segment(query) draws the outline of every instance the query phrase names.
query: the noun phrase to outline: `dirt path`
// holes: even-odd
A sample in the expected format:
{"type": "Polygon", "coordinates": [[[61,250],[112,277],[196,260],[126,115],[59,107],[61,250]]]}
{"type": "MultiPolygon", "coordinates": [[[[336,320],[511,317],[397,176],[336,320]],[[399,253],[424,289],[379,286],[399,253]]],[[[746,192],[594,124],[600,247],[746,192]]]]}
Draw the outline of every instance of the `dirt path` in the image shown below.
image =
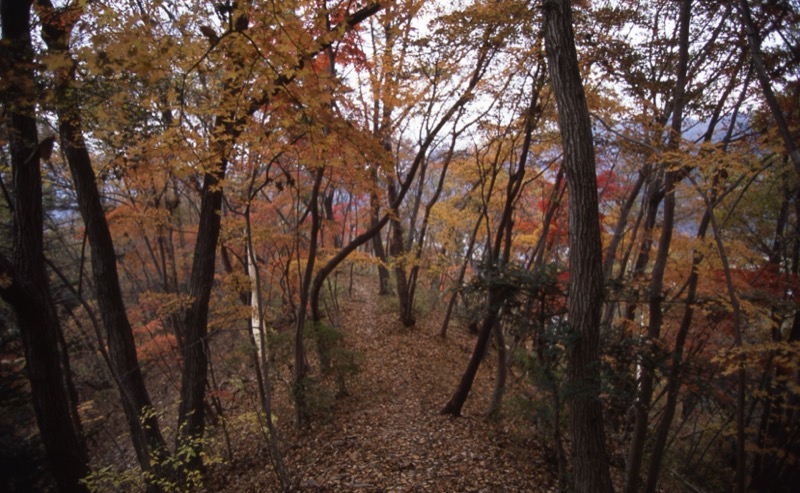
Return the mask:
{"type": "Polygon", "coordinates": [[[474,340],[459,327],[454,327],[446,342],[438,337],[438,317],[422,316],[416,327],[407,330],[398,321],[391,299],[377,297],[377,286],[368,281],[356,285],[353,299],[342,299],[343,323],[347,344],[359,357],[360,372],[347,380],[349,396],[338,399],[327,419],[319,420],[303,435],[284,436],[284,440],[293,442],[284,458],[297,491],[336,492],[521,492],[554,491],[554,475],[541,457],[541,448],[530,440],[530,434],[515,433],[507,422],[489,422],[483,416],[492,389],[494,365],[490,358],[485,360],[461,419],[438,414],[454,389],[468,360],[474,340]]]}

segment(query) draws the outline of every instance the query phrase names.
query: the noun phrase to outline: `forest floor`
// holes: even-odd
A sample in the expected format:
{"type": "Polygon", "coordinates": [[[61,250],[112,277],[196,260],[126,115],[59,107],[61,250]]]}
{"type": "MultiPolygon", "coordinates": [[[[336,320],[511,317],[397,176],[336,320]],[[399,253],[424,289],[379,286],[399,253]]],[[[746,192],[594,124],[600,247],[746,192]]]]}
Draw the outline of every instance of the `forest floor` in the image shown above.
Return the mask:
{"type": "MultiPolygon", "coordinates": [[[[407,329],[398,320],[397,298],[379,295],[375,276],[356,276],[351,293],[338,295],[343,349],[358,364],[345,377],[347,395],[337,395],[339,387],[334,375],[320,378],[318,369],[312,373],[319,380],[311,402],[314,413],[310,428],[301,431],[294,428],[294,409],[291,395],[292,327],[285,327],[270,345],[275,417],[279,443],[292,492],[557,492],[555,456],[534,428],[531,407],[510,390],[499,418],[489,419],[486,415],[494,385],[497,355],[492,350],[486,355],[460,418],[439,414],[456,388],[476,342],[461,319],[453,318],[446,339],[438,337],[444,304],[423,303],[415,326],[407,329]]],[[[209,459],[204,492],[281,492],[259,419],[254,372],[247,355],[245,331],[222,330],[211,342],[213,392],[223,412],[212,413],[207,427],[209,459]]],[[[91,481],[98,491],[139,491],[142,484],[118,398],[93,350],[76,351],[73,366],[82,401],[81,412],[94,469],[103,473],[91,481]]],[[[0,492],[50,491],[51,480],[30,405],[21,346],[15,339],[3,340],[0,364],[0,492]]],[[[142,359],[150,391],[168,442],[173,441],[179,383],[177,359],[169,353],[156,360],[142,359]]],[[[307,337],[307,350],[313,367],[317,366],[314,343],[307,337]]],[[[510,375],[511,388],[520,376],[510,375]]]]}
{"type": "MultiPolygon", "coordinates": [[[[415,327],[405,328],[397,319],[397,308],[391,306],[393,298],[377,296],[377,282],[367,278],[359,278],[351,296],[341,296],[340,309],[346,346],[357,356],[359,372],[347,377],[347,396],[337,398],[322,415],[318,414],[309,430],[299,432],[291,426],[291,408],[279,394],[276,398],[280,423],[280,444],[293,491],[336,492],[556,492],[556,472],[553,463],[545,458],[545,448],[536,440],[530,422],[511,418],[490,421],[485,414],[493,387],[495,363],[491,355],[484,360],[461,418],[443,416],[439,412],[455,389],[472,351],[474,339],[458,321],[453,321],[446,340],[438,336],[441,321],[436,310],[419,319],[415,327]]],[[[234,459],[211,468],[209,491],[248,492],[279,491],[279,484],[270,464],[263,436],[254,435],[234,439],[234,459]]]]}

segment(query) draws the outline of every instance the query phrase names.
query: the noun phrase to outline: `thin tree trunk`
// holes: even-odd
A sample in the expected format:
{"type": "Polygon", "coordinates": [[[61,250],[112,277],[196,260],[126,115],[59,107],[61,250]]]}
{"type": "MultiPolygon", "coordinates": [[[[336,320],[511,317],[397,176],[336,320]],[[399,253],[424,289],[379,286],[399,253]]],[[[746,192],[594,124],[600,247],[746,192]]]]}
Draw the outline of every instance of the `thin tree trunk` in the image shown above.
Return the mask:
{"type": "MultiPolygon", "coordinates": [[[[193,468],[201,467],[199,451],[201,447],[199,440],[203,436],[205,427],[205,409],[204,405],[208,363],[207,333],[210,298],[215,270],[217,244],[221,227],[221,213],[223,194],[221,185],[228,163],[225,150],[221,152],[217,166],[205,175],[201,194],[201,208],[197,238],[194,251],[189,287],[189,293],[192,303],[186,312],[185,319],[186,336],[184,345],[180,348],[183,359],[179,413],[179,431],[177,439],[177,449],[188,447],[197,453],[187,466],[193,468]]],[[[217,128],[224,124],[220,117],[217,121],[217,128]]]]}
{"type": "MultiPolygon", "coordinates": [[[[742,356],[739,360],[736,372],[737,390],[735,419],[736,425],[736,447],[735,451],[736,463],[736,472],[734,482],[735,493],[744,493],[746,489],[746,475],[745,422],[746,375],[745,364],[742,356]]],[[[727,290],[732,310],[733,328],[736,348],[741,348],[743,343],[741,320],[741,310],[739,300],[733,283],[730,265],[722,238],[720,229],[713,214],[711,218],[712,229],[725,276],[727,290]]],[[[704,197],[710,209],[711,204],[707,197],[704,197]]]]}
{"type": "Polygon", "coordinates": [[[246,246],[248,269],[253,285],[251,296],[254,298],[255,302],[253,307],[257,315],[258,326],[251,328],[252,337],[258,336],[258,358],[263,374],[259,376],[261,386],[260,392],[262,412],[266,421],[266,438],[269,448],[271,461],[284,491],[288,491],[290,487],[289,480],[278,444],[278,435],[273,421],[271,385],[267,352],[266,328],[264,324],[263,313],[263,301],[260,272],[254,250],[250,214],[250,204],[245,211],[246,233],[246,246]]]}
{"type": "MultiPolygon", "coordinates": [[[[399,216],[399,211],[395,210],[395,212],[390,220],[391,231],[390,250],[389,252],[394,262],[394,269],[398,300],[400,307],[400,319],[405,327],[410,327],[414,325],[416,321],[413,315],[413,304],[410,295],[410,289],[406,272],[407,252],[405,246],[403,225],[399,216]]],[[[394,203],[397,202],[397,191],[394,184],[390,182],[388,190],[390,202],[394,203]]],[[[426,168],[423,166],[422,171],[426,168]]]]}
{"type": "Polygon", "coordinates": [[[461,291],[467,267],[471,258],[477,235],[483,220],[482,213],[478,218],[473,228],[468,244],[467,252],[461,265],[456,279],[453,285],[453,291],[446,310],[445,316],[438,335],[442,338],[446,338],[447,332],[453,309],[456,303],[458,296],[461,291]]]}
{"type": "MultiPolygon", "coordinates": [[[[664,408],[664,413],[658,427],[652,450],[645,487],[645,491],[649,493],[655,492],[671,424],[675,413],[680,387],[683,362],[683,351],[692,323],[699,279],[699,267],[703,257],[701,253],[695,252],[693,258],[688,284],[683,317],[675,338],[675,345],[671,357],[671,362],[667,380],[667,401],[664,408]]],[[[701,241],[705,238],[712,211],[707,210],[701,221],[697,235],[697,239],[701,241]]]]}
{"type": "MultiPolygon", "coordinates": [[[[647,340],[655,343],[660,336],[663,320],[661,301],[663,296],[663,282],[674,226],[675,200],[674,191],[678,178],[678,171],[666,170],[664,182],[664,204],[662,228],[658,249],[651,275],[648,304],[649,318],[647,340]]],[[[630,447],[625,475],[625,493],[633,493],[639,489],[640,473],[648,429],[649,411],[651,403],[655,374],[652,364],[645,361],[636,399],[634,429],[630,447]]],[[[681,0],[679,15],[679,59],[674,90],[671,126],[667,149],[671,151],[678,151],[682,133],[683,111],[689,59],[689,38],[691,18],[691,0],[681,0]]]]}
{"type": "MultiPolygon", "coordinates": [[[[372,238],[372,246],[374,254],[378,258],[379,286],[379,295],[384,296],[390,293],[389,283],[390,281],[390,274],[387,268],[387,257],[384,248],[382,238],[380,234],[375,234],[372,238]]],[[[379,200],[375,188],[377,188],[377,174],[373,168],[370,173],[373,178],[373,188],[370,192],[370,227],[375,228],[378,224],[380,220],[379,200]]]]}
{"type": "Polygon", "coordinates": [[[487,414],[491,417],[499,417],[503,398],[505,391],[508,369],[508,356],[502,323],[495,323],[494,334],[494,338],[497,351],[497,370],[494,390],[491,399],[487,414]]]}
{"type": "MultiPolygon", "coordinates": [[[[533,132],[539,112],[538,100],[540,85],[534,82],[530,102],[526,110],[524,136],[515,172],[509,172],[504,208],[495,235],[493,248],[489,248],[488,258],[489,263],[488,268],[490,277],[494,275],[507,263],[511,245],[510,234],[513,227],[513,214],[514,204],[521,190],[533,132]]],[[[441,413],[459,416],[471,389],[474,379],[487,348],[492,329],[498,323],[500,310],[508,295],[504,288],[492,286],[489,292],[489,297],[485,316],[471,358],[458,386],[441,413]]],[[[538,68],[542,78],[544,73],[541,63],[538,68]]],[[[485,202],[482,217],[487,217],[487,212],[485,202]]],[[[489,189],[493,189],[495,174],[489,189]]],[[[535,77],[535,82],[542,79],[535,77]]],[[[487,245],[492,239],[487,238],[487,245]]]]}
{"type": "Polygon", "coordinates": [[[441,414],[449,414],[455,416],[460,416],[464,404],[468,396],[481,362],[485,353],[492,330],[497,321],[499,312],[505,297],[499,290],[494,290],[489,292],[489,298],[486,315],[484,316],[483,321],[476,344],[466,369],[452,397],[441,411],[441,414]]]}

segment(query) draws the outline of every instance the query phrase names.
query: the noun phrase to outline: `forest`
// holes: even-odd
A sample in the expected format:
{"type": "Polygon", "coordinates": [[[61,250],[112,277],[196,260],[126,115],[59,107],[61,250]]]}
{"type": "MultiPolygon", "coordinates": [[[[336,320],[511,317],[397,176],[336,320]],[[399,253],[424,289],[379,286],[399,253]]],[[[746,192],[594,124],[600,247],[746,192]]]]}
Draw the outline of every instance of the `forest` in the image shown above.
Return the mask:
{"type": "Polygon", "coordinates": [[[0,489],[7,491],[140,491],[150,493],[205,491],[335,491],[790,492],[800,489],[800,1],[785,0],[0,0],[0,228],[0,489]]]}

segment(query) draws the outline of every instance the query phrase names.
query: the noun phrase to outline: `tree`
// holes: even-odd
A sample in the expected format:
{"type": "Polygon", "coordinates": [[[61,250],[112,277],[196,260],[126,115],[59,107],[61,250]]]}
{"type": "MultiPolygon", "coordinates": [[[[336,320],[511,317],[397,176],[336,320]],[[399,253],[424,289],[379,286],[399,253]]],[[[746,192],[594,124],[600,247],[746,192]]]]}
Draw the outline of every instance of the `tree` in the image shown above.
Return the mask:
{"type": "Polygon", "coordinates": [[[88,491],[80,480],[88,474],[88,456],[77,411],[77,396],[71,381],[72,377],[60,324],[46,274],[43,244],[43,221],[41,159],[48,159],[52,148],[52,139],[39,142],[36,121],[36,107],[38,98],[34,76],[33,49],[31,38],[31,1],[4,1],[0,5],[0,19],[2,27],[4,106],[8,116],[7,124],[14,186],[13,213],[14,234],[12,260],[0,256],[0,270],[3,279],[0,294],[14,309],[24,343],[28,377],[31,383],[34,410],[41,435],[58,488],[65,492],[88,491]]]}
{"type": "MultiPolygon", "coordinates": [[[[499,350],[498,385],[490,411],[496,414],[501,394],[505,368],[505,345],[498,324],[500,311],[509,293],[502,280],[503,272],[510,260],[511,244],[511,232],[513,228],[513,216],[516,202],[520,195],[525,181],[525,171],[531,147],[532,135],[541,115],[540,94],[543,85],[545,72],[543,64],[538,64],[536,72],[532,75],[530,100],[522,117],[524,127],[521,133],[522,140],[516,161],[509,170],[502,211],[494,231],[494,238],[489,234],[486,240],[487,246],[482,265],[489,289],[486,311],[483,317],[475,346],[467,367],[453,395],[441,412],[459,416],[469,393],[493,331],[497,333],[499,350]]],[[[489,196],[502,163],[507,160],[512,163],[516,153],[506,156],[498,152],[491,181],[489,196]]],[[[485,201],[481,217],[485,219],[488,215],[485,201]]],[[[490,197],[484,197],[487,203],[490,197]]]]}
{"type": "MultiPolygon", "coordinates": [[[[54,70],[54,95],[61,146],[69,166],[75,187],[80,211],[85,225],[92,254],[91,258],[99,308],[106,331],[112,373],[117,384],[138,460],[143,470],[147,472],[154,471],[155,479],[164,478],[166,473],[162,468],[169,453],[147,390],[137,356],[133,333],[126,311],[116,265],[117,258],[87,146],[83,134],[78,87],[75,81],[76,66],[69,45],[73,27],[81,14],[81,7],[76,3],[56,10],[49,0],[41,0],[36,3],[43,23],[42,34],[50,53],[62,61],[59,68],[54,70]]],[[[151,483],[150,490],[160,489],[151,483]]]]}
{"type": "Polygon", "coordinates": [[[568,317],[575,339],[569,350],[568,382],[569,388],[568,404],[570,413],[575,492],[613,492],[606,450],[601,404],[598,399],[600,388],[599,348],[600,312],[603,296],[602,251],[598,213],[597,184],[591,122],[578,64],[572,24],[572,8],[568,0],[546,0],[543,4],[547,61],[558,110],[558,118],[564,152],[563,162],[569,193],[569,262],[568,317]]]}

